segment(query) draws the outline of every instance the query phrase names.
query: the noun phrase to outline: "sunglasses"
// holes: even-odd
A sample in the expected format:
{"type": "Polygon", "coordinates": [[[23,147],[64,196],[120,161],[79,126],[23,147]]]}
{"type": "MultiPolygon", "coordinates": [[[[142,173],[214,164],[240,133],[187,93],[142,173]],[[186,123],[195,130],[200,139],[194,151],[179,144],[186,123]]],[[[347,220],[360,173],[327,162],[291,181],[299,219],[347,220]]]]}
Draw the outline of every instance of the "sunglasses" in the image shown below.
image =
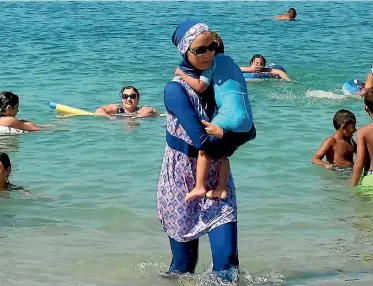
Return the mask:
{"type": "Polygon", "coordinates": [[[127,98],[132,99],[136,99],[137,97],[137,95],[135,94],[123,94],[121,95],[122,99],[129,99],[127,98]]]}
{"type": "Polygon", "coordinates": [[[207,47],[202,46],[195,49],[193,49],[189,48],[189,51],[194,54],[196,55],[200,55],[206,53],[208,51],[216,51],[219,45],[218,44],[216,41],[214,41],[207,47]]]}

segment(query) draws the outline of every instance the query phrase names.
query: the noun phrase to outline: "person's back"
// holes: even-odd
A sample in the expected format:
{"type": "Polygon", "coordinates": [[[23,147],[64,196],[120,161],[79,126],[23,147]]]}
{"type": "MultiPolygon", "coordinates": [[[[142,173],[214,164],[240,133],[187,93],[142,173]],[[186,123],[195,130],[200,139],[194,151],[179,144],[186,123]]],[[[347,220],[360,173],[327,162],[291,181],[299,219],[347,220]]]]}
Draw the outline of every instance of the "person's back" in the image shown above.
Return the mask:
{"type": "Polygon", "coordinates": [[[336,112],[333,118],[333,124],[336,131],[334,134],[323,141],[320,148],[314,155],[312,160],[312,164],[317,164],[329,169],[333,169],[335,167],[349,167],[353,165],[353,155],[355,151],[355,144],[352,138],[353,135],[356,130],[356,119],[355,115],[351,112],[345,109],[341,109],[336,112]],[[325,155],[328,163],[321,161],[325,155]]]}
{"type": "Polygon", "coordinates": [[[219,114],[223,115],[230,120],[232,127],[232,131],[237,132],[245,132],[250,130],[253,122],[252,118],[252,114],[246,83],[240,68],[231,57],[224,54],[216,54],[214,61],[214,66],[212,75],[212,79],[214,86],[216,104],[219,110],[219,114]]]}
{"type": "Polygon", "coordinates": [[[353,155],[355,150],[354,145],[352,141],[346,141],[345,139],[341,138],[335,134],[332,136],[334,143],[332,148],[333,149],[328,152],[327,151],[326,157],[329,163],[334,165],[338,167],[348,167],[353,165],[353,155]]]}

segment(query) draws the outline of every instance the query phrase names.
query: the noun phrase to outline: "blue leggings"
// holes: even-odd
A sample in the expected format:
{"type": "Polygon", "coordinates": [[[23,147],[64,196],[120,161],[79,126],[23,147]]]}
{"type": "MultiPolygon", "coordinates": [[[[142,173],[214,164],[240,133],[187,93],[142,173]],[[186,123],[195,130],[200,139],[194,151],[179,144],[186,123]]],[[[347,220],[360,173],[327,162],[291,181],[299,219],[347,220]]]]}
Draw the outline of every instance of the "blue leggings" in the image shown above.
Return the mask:
{"type": "MultiPolygon", "coordinates": [[[[208,233],[209,237],[213,261],[213,271],[216,273],[225,272],[234,269],[238,269],[239,265],[237,243],[237,225],[236,221],[231,223],[225,224],[214,229],[208,233]]],[[[172,254],[172,261],[169,270],[172,273],[194,273],[198,258],[198,248],[199,240],[197,239],[187,242],[179,242],[169,237],[172,254]]],[[[230,280],[230,278],[224,277],[224,280],[230,280]]]]}

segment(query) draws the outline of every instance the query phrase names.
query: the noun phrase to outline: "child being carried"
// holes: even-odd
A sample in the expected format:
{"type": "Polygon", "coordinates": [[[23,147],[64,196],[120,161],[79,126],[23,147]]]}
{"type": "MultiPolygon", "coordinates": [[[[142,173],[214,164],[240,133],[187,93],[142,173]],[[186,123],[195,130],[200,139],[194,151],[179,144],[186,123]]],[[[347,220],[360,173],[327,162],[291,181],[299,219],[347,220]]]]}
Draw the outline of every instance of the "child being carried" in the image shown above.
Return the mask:
{"type": "MultiPolygon", "coordinates": [[[[201,93],[205,91],[212,81],[214,85],[214,95],[218,111],[212,122],[220,127],[225,131],[229,131],[233,132],[237,135],[235,143],[237,147],[256,138],[256,131],[253,122],[252,113],[245,80],[239,66],[234,62],[232,58],[224,54],[224,46],[221,38],[217,33],[213,33],[217,46],[214,61],[210,69],[203,71],[199,79],[186,75],[177,67],[175,74],[180,76],[189,86],[197,92],[201,93]]],[[[210,198],[215,198],[226,199],[228,196],[226,189],[227,182],[230,170],[228,158],[221,158],[221,164],[219,170],[218,184],[215,190],[206,191],[206,179],[211,162],[211,158],[203,151],[199,151],[197,163],[196,185],[194,189],[186,195],[185,200],[191,200],[197,197],[206,196],[210,198]]]]}

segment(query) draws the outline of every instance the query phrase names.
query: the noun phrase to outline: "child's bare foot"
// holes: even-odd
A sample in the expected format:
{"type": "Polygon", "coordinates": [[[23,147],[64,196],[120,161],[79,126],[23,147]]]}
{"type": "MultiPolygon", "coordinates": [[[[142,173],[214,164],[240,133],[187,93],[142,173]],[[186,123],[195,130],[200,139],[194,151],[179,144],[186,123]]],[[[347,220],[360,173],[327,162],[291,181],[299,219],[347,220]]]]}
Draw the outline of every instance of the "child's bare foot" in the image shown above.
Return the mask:
{"type": "Polygon", "coordinates": [[[186,195],[185,200],[185,201],[189,201],[193,199],[198,197],[202,197],[205,196],[206,192],[206,189],[204,188],[196,188],[198,187],[195,188],[190,192],[186,195]]]}
{"type": "Polygon", "coordinates": [[[216,198],[220,199],[225,200],[228,198],[228,194],[226,188],[219,188],[219,187],[214,190],[210,190],[206,195],[207,198],[216,198]]]}

